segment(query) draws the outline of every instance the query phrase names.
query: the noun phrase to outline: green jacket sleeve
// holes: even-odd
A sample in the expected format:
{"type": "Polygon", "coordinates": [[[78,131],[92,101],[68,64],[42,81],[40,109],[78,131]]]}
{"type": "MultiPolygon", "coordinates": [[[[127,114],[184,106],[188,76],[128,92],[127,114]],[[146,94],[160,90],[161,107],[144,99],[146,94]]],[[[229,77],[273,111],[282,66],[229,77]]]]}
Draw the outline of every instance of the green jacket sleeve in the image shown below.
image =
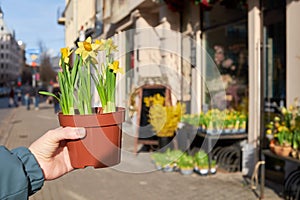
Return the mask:
{"type": "Polygon", "coordinates": [[[42,187],[44,182],[44,178],[42,170],[39,165],[34,156],[29,150],[28,148],[22,147],[17,148],[10,151],[6,148],[4,146],[0,146],[0,200],[19,200],[28,199],[28,195],[29,196],[37,191],[42,187]]]}

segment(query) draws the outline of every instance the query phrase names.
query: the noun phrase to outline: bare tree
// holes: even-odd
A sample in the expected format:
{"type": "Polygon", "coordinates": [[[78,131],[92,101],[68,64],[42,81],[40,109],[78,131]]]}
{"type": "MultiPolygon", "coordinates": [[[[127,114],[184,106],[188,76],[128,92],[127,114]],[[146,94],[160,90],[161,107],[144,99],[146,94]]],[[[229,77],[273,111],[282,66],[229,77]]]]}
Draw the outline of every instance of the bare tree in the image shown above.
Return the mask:
{"type": "Polygon", "coordinates": [[[51,62],[51,58],[49,54],[47,53],[47,49],[43,41],[40,40],[38,43],[40,54],[39,58],[40,60],[40,70],[39,68],[40,75],[40,79],[43,83],[47,85],[51,80],[55,81],[56,76],[56,72],[53,69],[51,62]]]}
{"type": "Polygon", "coordinates": [[[40,57],[40,77],[41,81],[45,84],[50,84],[48,83],[52,80],[54,81],[56,77],[56,72],[53,70],[52,65],[50,60],[50,56],[46,53],[42,53],[40,57]]]}

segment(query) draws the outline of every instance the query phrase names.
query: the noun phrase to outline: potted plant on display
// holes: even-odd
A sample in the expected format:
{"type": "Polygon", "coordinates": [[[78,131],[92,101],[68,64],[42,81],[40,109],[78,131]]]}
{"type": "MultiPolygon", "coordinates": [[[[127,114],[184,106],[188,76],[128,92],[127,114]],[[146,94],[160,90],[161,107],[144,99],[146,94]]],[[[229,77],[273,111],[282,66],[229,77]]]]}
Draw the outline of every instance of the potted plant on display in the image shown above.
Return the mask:
{"type": "Polygon", "coordinates": [[[164,155],[163,154],[159,152],[156,152],[151,155],[151,159],[154,164],[156,168],[156,169],[161,170],[162,170],[162,169],[165,164],[165,160],[166,160],[164,155]]]}
{"type": "Polygon", "coordinates": [[[215,174],[217,170],[217,165],[216,160],[212,160],[211,163],[210,173],[213,174],[215,174]]]}
{"type": "Polygon", "coordinates": [[[201,150],[196,153],[195,153],[194,157],[194,161],[195,171],[199,173],[201,175],[207,175],[208,173],[208,157],[207,153],[206,153],[202,150],[201,150]]]}
{"type": "Polygon", "coordinates": [[[267,129],[266,134],[270,141],[269,145],[271,150],[277,154],[283,156],[289,156],[291,152],[293,157],[297,157],[299,145],[298,146],[300,137],[299,135],[300,125],[300,110],[298,106],[298,99],[295,99],[294,105],[291,105],[288,109],[284,107],[281,108],[281,115],[275,116],[273,120],[267,125],[267,129]]]}
{"type": "Polygon", "coordinates": [[[239,111],[232,109],[218,110],[220,109],[211,109],[204,113],[200,113],[199,118],[198,125],[199,123],[199,131],[209,134],[233,134],[244,133],[246,132],[247,120],[247,115],[240,111],[239,111]]]}
{"type": "Polygon", "coordinates": [[[246,132],[247,122],[247,116],[246,114],[242,114],[242,112],[239,116],[239,133],[244,133],[246,132]]]}
{"type": "Polygon", "coordinates": [[[165,105],[165,98],[159,94],[155,94],[155,95],[149,97],[145,97],[144,100],[146,107],[150,107],[148,116],[149,118],[149,122],[158,137],[159,145],[160,149],[167,145],[171,142],[178,127],[178,123],[179,123],[181,119],[181,116],[184,112],[185,108],[179,101],[175,106],[165,105]]]}
{"type": "Polygon", "coordinates": [[[296,158],[300,159],[300,127],[298,127],[298,128],[294,130],[293,141],[293,143],[292,148],[293,146],[292,155],[295,159],[296,158]]]}
{"type": "Polygon", "coordinates": [[[194,165],[193,157],[191,156],[186,153],[185,153],[178,159],[177,164],[177,165],[179,169],[181,174],[185,175],[189,175],[193,173],[194,165]]]}
{"type": "Polygon", "coordinates": [[[166,172],[168,171],[172,171],[176,168],[179,167],[177,165],[178,160],[183,153],[182,151],[178,150],[172,150],[168,149],[164,152],[155,152],[151,154],[151,159],[152,161],[155,165],[158,170],[162,170],[166,172]]]}
{"type": "Polygon", "coordinates": [[[195,127],[199,127],[200,117],[200,115],[194,114],[186,114],[182,116],[181,121],[183,123],[194,126],[195,127]]]}
{"type": "Polygon", "coordinates": [[[223,133],[229,134],[230,133],[235,132],[233,131],[234,123],[234,117],[231,112],[227,111],[225,116],[224,123],[223,133]]]}
{"type": "Polygon", "coordinates": [[[64,127],[68,126],[75,127],[85,127],[87,134],[85,138],[80,140],[72,141],[67,142],[71,163],[74,168],[83,168],[87,166],[92,166],[96,168],[112,166],[120,163],[120,153],[122,132],[121,128],[125,118],[125,109],[120,107],[116,107],[115,98],[116,77],[117,73],[121,72],[118,61],[113,59],[113,53],[117,48],[111,39],[105,40],[96,40],[93,43],[90,36],[84,42],[78,42],[78,47],[75,52],[75,59],[72,65],[70,61],[73,53],[67,48],[61,48],[61,57],[60,62],[61,70],[58,74],[58,80],[61,92],[59,96],[43,91],[39,93],[52,96],[58,100],[62,111],[58,116],[60,125],[64,127]],[[93,107],[92,100],[94,88],[92,82],[93,81],[103,107],[93,107]],[[105,59],[99,60],[99,53],[104,54],[105,59]]]}
{"type": "Polygon", "coordinates": [[[292,141],[293,135],[292,133],[286,126],[282,125],[283,126],[278,127],[278,131],[276,136],[277,140],[277,143],[275,143],[274,150],[277,155],[285,156],[289,156],[290,152],[291,154],[292,146],[292,141]]]}
{"type": "Polygon", "coordinates": [[[210,109],[205,115],[205,120],[207,125],[206,132],[208,134],[219,134],[222,132],[224,124],[225,117],[226,117],[225,113],[221,111],[218,109],[210,109]]]}

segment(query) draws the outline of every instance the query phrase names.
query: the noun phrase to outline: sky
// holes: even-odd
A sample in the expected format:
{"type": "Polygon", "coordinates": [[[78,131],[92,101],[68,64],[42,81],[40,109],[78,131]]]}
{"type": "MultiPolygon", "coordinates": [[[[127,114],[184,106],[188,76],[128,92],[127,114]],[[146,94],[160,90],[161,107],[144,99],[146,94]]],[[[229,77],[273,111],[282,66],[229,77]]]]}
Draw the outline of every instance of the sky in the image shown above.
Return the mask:
{"type": "Polygon", "coordinates": [[[31,52],[39,49],[39,43],[42,42],[43,46],[45,46],[51,55],[59,55],[60,48],[64,47],[64,26],[57,23],[57,13],[59,8],[62,13],[65,6],[65,0],[0,0],[0,5],[4,14],[4,20],[7,26],[11,31],[14,30],[17,41],[21,40],[26,46],[27,54],[31,52]]]}

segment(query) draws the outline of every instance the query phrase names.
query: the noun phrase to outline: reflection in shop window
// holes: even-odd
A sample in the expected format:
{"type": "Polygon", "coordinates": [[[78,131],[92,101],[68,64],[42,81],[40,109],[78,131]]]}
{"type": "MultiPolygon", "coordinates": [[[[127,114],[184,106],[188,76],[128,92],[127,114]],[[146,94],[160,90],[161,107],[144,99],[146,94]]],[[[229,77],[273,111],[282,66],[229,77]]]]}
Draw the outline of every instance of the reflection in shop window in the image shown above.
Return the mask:
{"type": "MultiPolygon", "coordinates": [[[[204,16],[204,32],[205,48],[214,61],[221,76],[225,89],[226,97],[221,97],[217,95],[218,91],[208,91],[206,101],[208,105],[212,100],[210,97],[212,92],[216,95],[213,96],[220,98],[216,100],[227,107],[225,108],[230,108],[246,112],[248,112],[248,41],[247,18],[247,10],[243,9],[240,7],[236,8],[228,7],[219,3],[219,4],[214,5],[210,11],[205,11],[204,16]]],[[[209,73],[205,75],[209,77],[209,73]]],[[[208,68],[206,72],[210,71],[208,68]]],[[[210,65],[205,67],[211,67],[210,65]]]]}
{"type": "Polygon", "coordinates": [[[247,111],[248,91],[248,54],[247,35],[246,22],[244,22],[234,25],[230,25],[207,31],[205,35],[206,45],[206,49],[208,49],[210,55],[213,59],[221,76],[225,89],[226,93],[225,99],[219,99],[219,101],[223,101],[227,108],[232,108],[238,110],[242,110],[247,111]]]}

